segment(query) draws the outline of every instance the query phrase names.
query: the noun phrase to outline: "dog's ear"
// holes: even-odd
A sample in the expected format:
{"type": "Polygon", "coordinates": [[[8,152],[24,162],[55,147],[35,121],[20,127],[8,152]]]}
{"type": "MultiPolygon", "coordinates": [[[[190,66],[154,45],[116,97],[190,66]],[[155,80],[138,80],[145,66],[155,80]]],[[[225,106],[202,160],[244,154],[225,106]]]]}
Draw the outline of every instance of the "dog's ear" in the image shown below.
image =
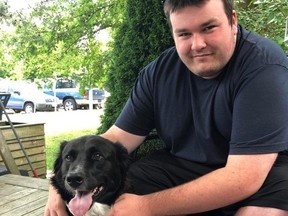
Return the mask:
{"type": "Polygon", "coordinates": [[[62,158],[62,154],[63,150],[67,144],[68,143],[67,141],[63,141],[60,145],[60,152],[59,150],[58,155],[54,163],[54,173],[57,173],[61,168],[62,162],[63,162],[62,158]]]}
{"type": "Polygon", "coordinates": [[[126,148],[121,144],[117,142],[117,143],[114,144],[116,148],[117,153],[118,161],[120,161],[122,166],[123,166],[123,170],[126,171],[129,165],[129,161],[130,163],[128,152],[126,148]]]}

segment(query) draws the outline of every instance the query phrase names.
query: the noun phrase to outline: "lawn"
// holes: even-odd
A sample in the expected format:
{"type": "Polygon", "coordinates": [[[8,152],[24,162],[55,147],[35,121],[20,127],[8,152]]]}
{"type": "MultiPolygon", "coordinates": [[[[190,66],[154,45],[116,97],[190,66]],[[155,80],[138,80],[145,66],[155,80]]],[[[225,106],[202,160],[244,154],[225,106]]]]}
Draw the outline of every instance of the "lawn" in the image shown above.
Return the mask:
{"type": "Polygon", "coordinates": [[[96,134],[96,129],[89,129],[91,130],[86,130],[76,131],[58,134],[53,136],[47,136],[45,137],[46,147],[46,162],[47,170],[52,170],[54,162],[59,151],[59,147],[61,142],[65,140],[69,141],[70,140],[84,135],[95,134],[96,134]]]}

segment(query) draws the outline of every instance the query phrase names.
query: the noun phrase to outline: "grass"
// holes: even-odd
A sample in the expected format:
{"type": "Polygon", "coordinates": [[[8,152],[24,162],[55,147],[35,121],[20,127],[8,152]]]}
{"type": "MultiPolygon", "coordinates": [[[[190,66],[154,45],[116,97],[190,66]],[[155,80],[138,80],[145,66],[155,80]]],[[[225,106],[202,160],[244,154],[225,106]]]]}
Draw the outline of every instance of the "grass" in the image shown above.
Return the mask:
{"type": "Polygon", "coordinates": [[[45,137],[46,147],[46,164],[47,170],[51,170],[53,169],[53,165],[59,151],[60,143],[65,140],[68,141],[81,136],[86,135],[92,134],[96,134],[96,130],[94,129],[90,129],[88,130],[74,131],[72,132],[62,133],[55,135],[51,136],[47,136],[45,137]]]}

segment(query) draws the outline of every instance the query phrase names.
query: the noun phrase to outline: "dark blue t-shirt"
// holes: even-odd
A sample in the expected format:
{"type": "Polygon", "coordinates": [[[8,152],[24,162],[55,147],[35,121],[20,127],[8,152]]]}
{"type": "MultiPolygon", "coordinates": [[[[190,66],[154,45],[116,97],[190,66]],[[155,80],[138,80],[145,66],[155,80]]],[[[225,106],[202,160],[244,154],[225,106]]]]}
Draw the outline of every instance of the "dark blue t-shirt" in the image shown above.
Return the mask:
{"type": "Polygon", "coordinates": [[[288,149],[288,61],[283,51],[273,42],[257,35],[239,26],[236,49],[232,57],[219,76],[213,79],[204,79],[195,75],[183,64],[178,55],[175,47],[168,49],[141,71],[129,98],[115,125],[131,133],[138,135],[148,135],[151,130],[156,128],[159,135],[171,153],[179,157],[202,163],[214,165],[225,165],[228,154],[250,154],[280,152],[288,149]]]}

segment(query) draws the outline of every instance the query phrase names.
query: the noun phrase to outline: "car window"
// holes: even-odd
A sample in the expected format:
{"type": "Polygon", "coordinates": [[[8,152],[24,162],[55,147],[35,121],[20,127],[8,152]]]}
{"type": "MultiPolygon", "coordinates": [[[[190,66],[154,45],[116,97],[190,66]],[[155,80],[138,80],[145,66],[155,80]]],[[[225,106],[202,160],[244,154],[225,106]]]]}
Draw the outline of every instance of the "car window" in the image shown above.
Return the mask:
{"type": "Polygon", "coordinates": [[[56,82],[56,88],[60,89],[63,88],[76,88],[76,82],[74,80],[70,79],[58,79],[56,82]]]}

